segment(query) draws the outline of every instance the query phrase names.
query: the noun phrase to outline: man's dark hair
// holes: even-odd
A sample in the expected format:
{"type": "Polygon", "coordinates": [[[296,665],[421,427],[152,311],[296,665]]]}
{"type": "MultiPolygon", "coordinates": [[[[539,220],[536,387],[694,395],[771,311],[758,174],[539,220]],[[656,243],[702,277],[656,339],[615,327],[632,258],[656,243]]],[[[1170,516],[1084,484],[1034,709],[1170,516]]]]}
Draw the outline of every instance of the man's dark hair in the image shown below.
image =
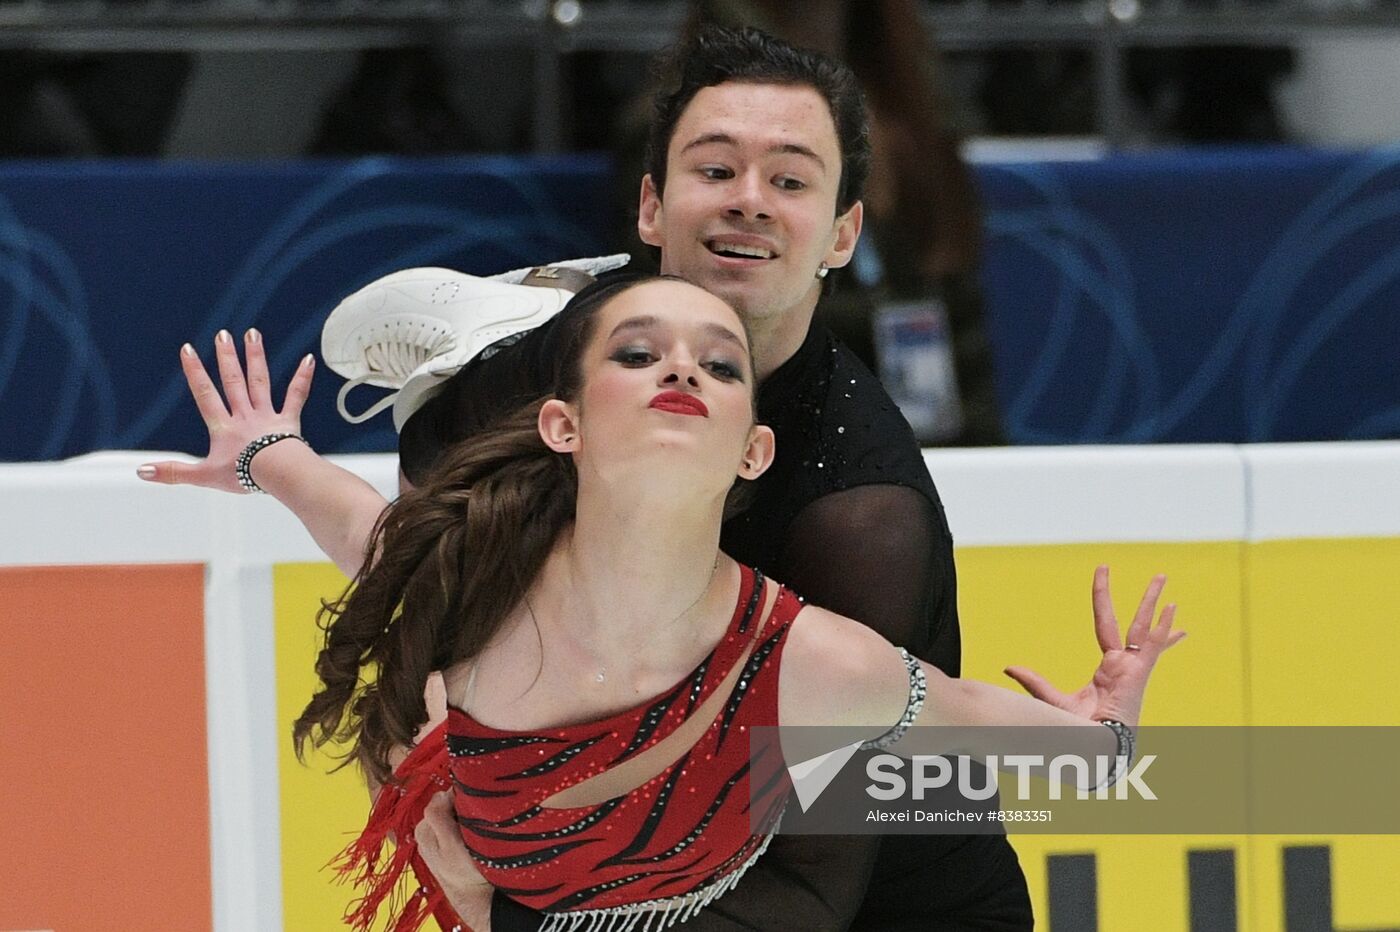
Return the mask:
{"type": "Polygon", "coordinates": [[[836,203],[837,215],[846,212],[862,196],[870,165],[869,125],[863,95],[855,75],[848,67],[815,51],[799,48],[753,28],[734,29],[706,24],[690,40],[673,48],[659,66],[660,88],[655,98],[645,161],[659,195],[664,191],[668,147],[682,113],[701,89],[730,82],[803,86],[815,89],[826,100],[836,128],[842,163],[836,203]]]}

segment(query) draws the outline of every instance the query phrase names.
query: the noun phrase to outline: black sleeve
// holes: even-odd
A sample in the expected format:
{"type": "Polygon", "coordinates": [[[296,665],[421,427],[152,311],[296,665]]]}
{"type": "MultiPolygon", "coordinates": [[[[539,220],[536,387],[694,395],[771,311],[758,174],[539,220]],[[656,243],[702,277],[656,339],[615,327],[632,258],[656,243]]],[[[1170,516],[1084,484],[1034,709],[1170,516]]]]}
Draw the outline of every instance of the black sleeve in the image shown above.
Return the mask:
{"type": "Polygon", "coordinates": [[[683,926],[692,932],[737,932],[744,930],[802,929],[814,932],[843,932],[851,925],[862,903],[881,840],[878,836],[778,835],[774,836],[767,851],[752,866],[733,889],[688,920],[683,926]]]}
{"type": "Polygon", "coordinates": [[[544,914],[533,910],[518,903],[496,890],[493,895],[491,910],[491,932],[537,932],[545,918],[544,914]]]}
{"type": "Polygon", "coordinates": [[[956,584],[951,538],[936,506],[916,490],[902,486],[881,484],[859,486],[823,496],[802,508],[790,526],[778,578],[810,602],[859,621],[948,674],[957,677],[960,669],[960,638],[956,608],[956,584]]]}
{"type": "MultiPolygon", "coordinates": [[[[767,853],[752,865],[735,888],[684,922],[687,932],[764,932],[775,929],[802,929],[808,932],[842,932],[851,924],[860,905],[881,839],[874,836],[777,835],[771,841],[767,853]]],[[[545,917],[497,892],[493,898],[491,919],[493,932],[537,932],[545,917]]]]}

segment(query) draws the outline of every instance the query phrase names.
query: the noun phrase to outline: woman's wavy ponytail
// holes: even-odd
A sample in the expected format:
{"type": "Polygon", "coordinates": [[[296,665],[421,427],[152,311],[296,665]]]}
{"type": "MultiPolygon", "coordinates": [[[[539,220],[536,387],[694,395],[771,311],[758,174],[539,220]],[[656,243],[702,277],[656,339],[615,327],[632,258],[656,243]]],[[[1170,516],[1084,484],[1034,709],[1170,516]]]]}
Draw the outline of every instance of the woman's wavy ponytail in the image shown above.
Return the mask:
{"type": "Polygon", "coordinates": [[[447,452],[423,487],[407,492],[384,512],[372,533],[362,570],[339,600],[324,605],[319,619],[326,638],[315,667],[323,684],[294,725],[293,735],[299,757],[306,744],[353,743],[349,756],[382,783],[391,771],[389,752],[396,746],[409,746],[427,717],[423,690],[428,674],[478,654],[526,593],[561,531],[573,521],[577,481],[571,457],[550,451],[537,432],[541,399],[512,413],[492,428],[447,452]],[[371,683],[360,676],[365,666],[375,675],[371,683]]]}

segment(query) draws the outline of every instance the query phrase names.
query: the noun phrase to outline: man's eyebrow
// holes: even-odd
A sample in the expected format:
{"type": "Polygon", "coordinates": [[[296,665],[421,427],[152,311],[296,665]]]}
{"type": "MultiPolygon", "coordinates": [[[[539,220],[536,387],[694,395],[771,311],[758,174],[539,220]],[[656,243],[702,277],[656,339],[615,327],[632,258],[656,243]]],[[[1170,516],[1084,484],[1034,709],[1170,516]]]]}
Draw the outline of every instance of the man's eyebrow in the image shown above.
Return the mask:
{"type": "MultiPolygon", "coordinates": [[[[798,143],[789,142],[775,144],[768,149],[768,154],[793,154],[812,159],[824,171],[826,167],[824,160],[811,148],[798,143]]],[[[712,144],[720,144],[734,146],[739,145],[733,136],[720,132],[713,132],[700,135],[685,145],[680,152],[684,153],[694,148],[712,144]]]]}
{"type": "Polygon", "coordinates": [[[819,168],[825,171],[826,167],[825,163],[815,151],[798,143],[781,143],[770,148],[769,152],[776,154],[794,154],[808,158],[816,162],[819,168]]]}

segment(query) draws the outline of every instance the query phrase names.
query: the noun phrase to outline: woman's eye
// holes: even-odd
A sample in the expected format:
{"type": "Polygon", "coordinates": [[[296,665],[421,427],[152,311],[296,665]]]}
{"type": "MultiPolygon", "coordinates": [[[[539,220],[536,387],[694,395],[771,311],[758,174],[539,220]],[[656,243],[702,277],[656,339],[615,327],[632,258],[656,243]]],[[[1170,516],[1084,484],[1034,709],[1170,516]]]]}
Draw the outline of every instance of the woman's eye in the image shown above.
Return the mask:
{"type": "Polygon", "coordinates": [[[610,358],[614,361],[629,366],[642,366],[650,364],[655,358],[651,351],[641,347],[624,347],[614,351],[610,358]]]}
{"type": "Polygon", "coordinates": [[[729,381],[742,381],[743,372],[736,364],[717,360],[708,363],[707,366],[713,374],[722,379],[729,381]]]}

